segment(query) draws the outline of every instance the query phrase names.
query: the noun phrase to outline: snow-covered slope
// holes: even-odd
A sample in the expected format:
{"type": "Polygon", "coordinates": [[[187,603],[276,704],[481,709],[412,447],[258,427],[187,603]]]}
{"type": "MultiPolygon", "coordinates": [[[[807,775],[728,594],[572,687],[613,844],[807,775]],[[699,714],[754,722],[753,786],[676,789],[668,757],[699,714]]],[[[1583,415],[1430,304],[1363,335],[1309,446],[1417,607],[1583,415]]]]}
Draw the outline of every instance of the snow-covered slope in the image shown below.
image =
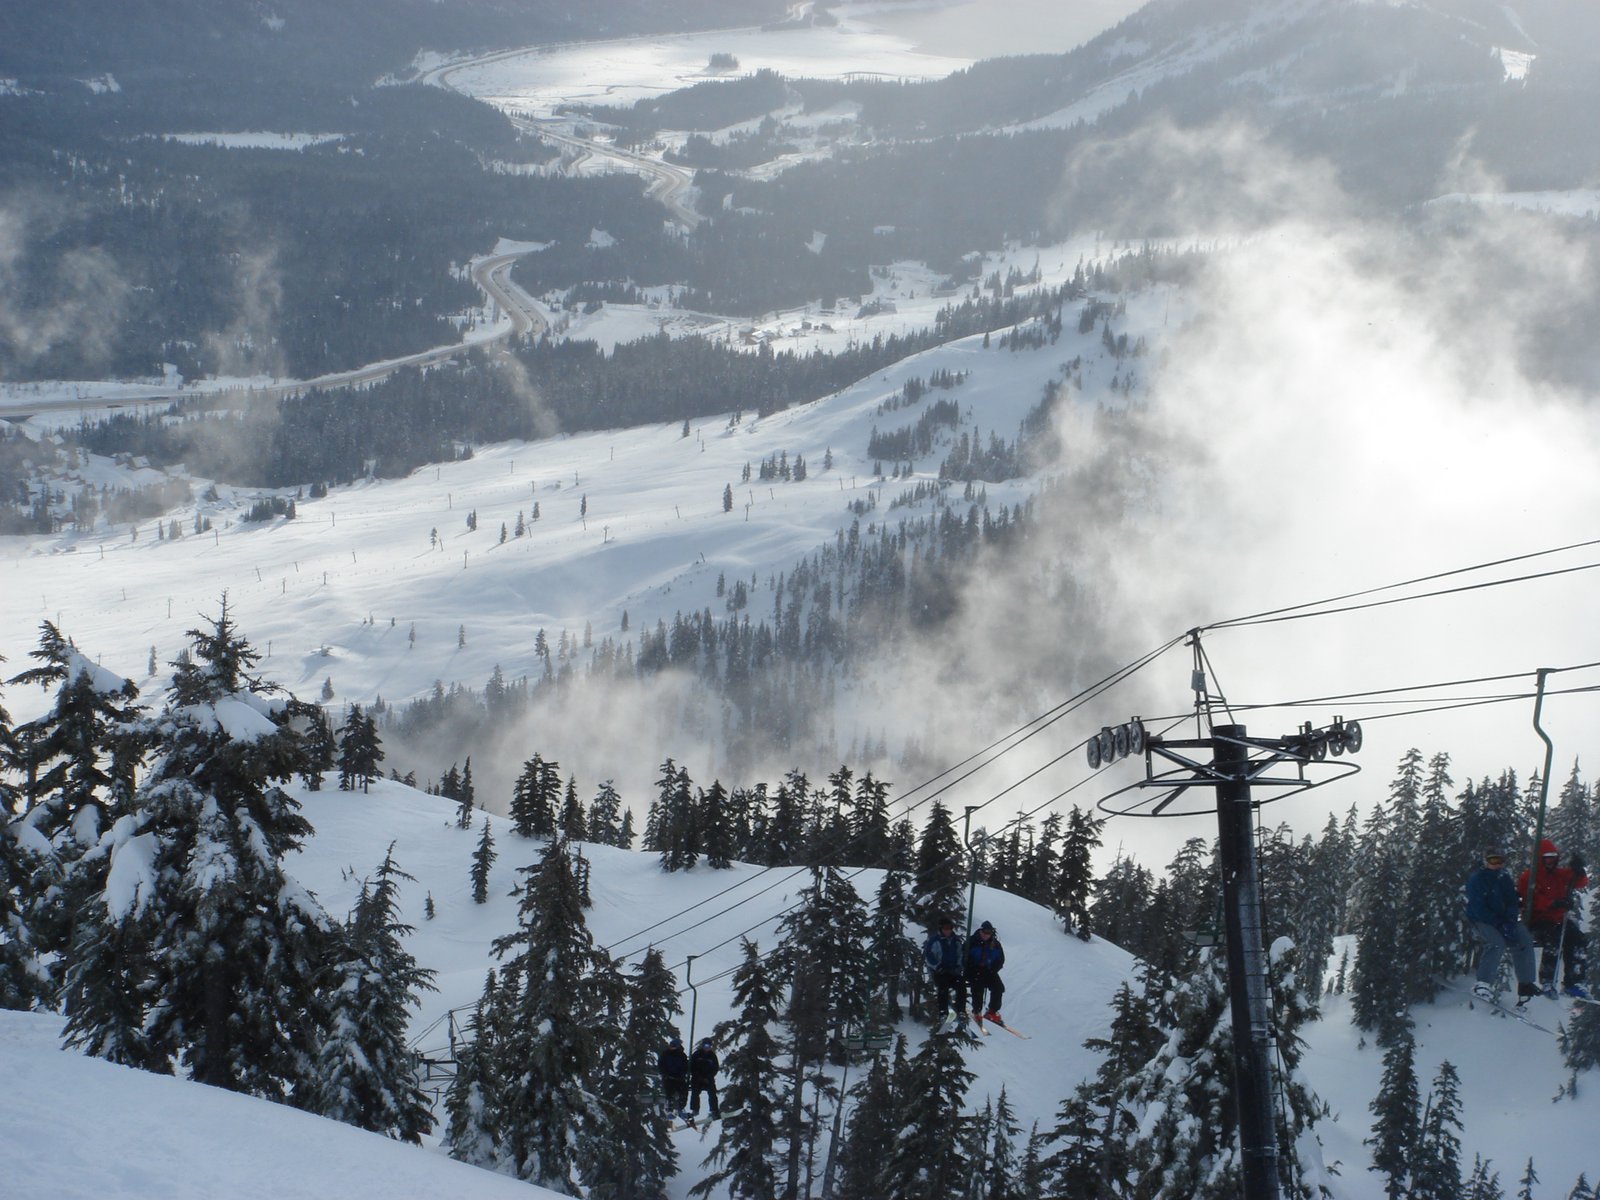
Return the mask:
{"type": "MultiPolygon", "coordinates": [[[[6,1165],[5,1196],[26,1200],[99,1197],[382,1198],[546,1194],[400,1144],[264,1102],[106,1064],[56,1049],[57,1018],[0,1012],[0,1150],[6,1165]]],[[[395,862],[417,879],[401,891],[402,918],[417,927],[407,945],[423,964],[438,970],[439,993],[428,995],[412,1026],[423,1049],[438,1054],[449,1046],[445,1011],[475,1002],[492,959],[490,941],[515,925],[517,869],[535,860],[543,844],[518,838],[498,819],[489,903],[471,903],[467,871],[480,829],[457,830],[452,803],[380,781],[370,794],[298,792],[317,833],[287,865],[339,916],[393,841],[395,862]],[[430,921],[422,910],[431,894],[438,914],[430,921]]],[[[1541,1200],[1563,1198],[1579,1173],[1600,1174],[1591,1134],[1600,1116],[1600,1080],[1584,1077],[1577,1098],[1550,1102],[1566,1079],[1555,1037],[1466,1006],[1464,993],[1449,992],[1435,1005],[1416,1008],[1419,1077],[1425,1089],[1443,1059],[1461,1072],[1465,1154],[1489,1157],[1509,1190],[1532,1155],[1545,1184],[1532,1193],[1541,1200]]],[[[967,1098],[975,1109],[1004,1086],[1023,1128],[1052,1126],[1055,1108],[1097,1064],[1081,1042],[1107,1032],[1111,994],[1132,973],[1133,959],[1110,943],[1069,938],[1045,910],[1012,896],[980,888],[975,913],[999,926],[1007,949],[1007,1017],[1032,1037],[1026,1042],[997,1033],[972,1046],[967,1063],[977,1076],[967,1098]]],[[[806,881],[806,872],[750,867],[663,873],[655,856],[589,846],[594,904],[586,918],[596,941],[623,956],[657,945],[682,982],[684,957],[695,953],[696,1034],[730,1016],[727,977],[744,935],[770,946],[774,921],[806,881]]],[[[1381,1053],[1351,1026],[1343,996],[1328,998],[1323,1020],[1308,1026],[1303,1078],[1332,1108],[1320,1130],[1337,1200],[1380,1200],[1383,1180],[1368,1169],[1369,1106],[1381,1076],[1381,1053]]],[[[684,1200],[710,1145],[688,1130],[675,1135],[682,1169],[669,1194],[684,1200]]],[[[869,898],[878,878],[868,870],[853,880],[858,892],[869,898]]],[[[1541,1001],[1544,1021],[1558,1020],[1556,1005],[1541,1001]]],[[[926,1031],[908,1023],[901,1028],[916,1043],[926,1031]]]]}
{"type": "Polygon", "coordinates": [[[10,1200],[307,1200],[407,1200],[446,1196],[491,1200],[539,1200],[556,1194],[455,1162],[447,1157],[263,1100],[112,1064],[59,1048],[60,1017],[0,1010],[0,1166],[0,1191],[10,1200]]]}
{"type": "MultiPolygon", "coordinates": [[[[331,683],[332,704],[398,702],[427,692],[438,681],[481,687],[498,665],[508,680],[540,674],[535,636],[628,640],[677,612],[726,611],[717,580],[752,582],[756,614],[770,611],[769,581],[861,518],[862,525],[935,512],[933,501],[890,510],[901,493],[933,478],[951,440],[964,432],[1013,438],[1023,415],[1076,357],[1084,407],[1126,402],[1111,383],[1130,369],[1107,354],[1096,331],[1082,336],[1069,324],[1058,345],[1014,353],[968,338],[903,361],[828,398],[763,418],[729,414],[693,422],[687,437],[678,423],[480,447],[470,460],[422,468],[407,478],[337,487],[323,499],[300,498],[296,520],[240,521],[256,494],[219,485],[216,496],[152,520],[84,533],[0,539],[1,568],[17,583],[0,593],[0,656],[19,664],[37,641],[39,620],[53,620],[88,653],[147,687],[163,683],[184,633],[226,593],[242,630],[265,655],[263,673],[308,700],[331,683]],[[918,462],[916,478],[878,479],[866,445],[874,427],[898,430],[943,395],[961,403],[961,423],[918,462]],[[880,413],[910,379],[942,371],[967,374],[966,383],[907,408],[880,413]],[[758,481],[761,463],[803,455],[810,473],[802,482],[758,481]],[[186,536],[158,540],[157,526],[175,519],[186,536]],[[193,533],[197,518],[213,522],[210,532],[193,533]],[[513,536],[520,516],[528,535],[513,536]]],[[[94,458],[61,486],[126,486],[150,474],[94,458]]],[[[903,297],[913,329],[930,322],[940,304],[914,274],[903,297]]],[[[1135,337],[1162,319],[1164,298],[1153,293],[1131,303],[1124,327],[1135,337]]],[[[987,487],[990,509],[1024,500],[1038,485],[1027,479],[987,487]]],[[[1046,286],[1069,275],[1087,244],[1051,253],[1046,286]]],[[[6,699],[14,714],[27,714],[40,695],[12,689],[6,699]]],[[[771,324],[810,336],[798,319],[771,324]]],[[[841,319],[835,337],[864,335],[841,319]]],[[[600,778],[618,765],[589,767],[600,778]]]]}

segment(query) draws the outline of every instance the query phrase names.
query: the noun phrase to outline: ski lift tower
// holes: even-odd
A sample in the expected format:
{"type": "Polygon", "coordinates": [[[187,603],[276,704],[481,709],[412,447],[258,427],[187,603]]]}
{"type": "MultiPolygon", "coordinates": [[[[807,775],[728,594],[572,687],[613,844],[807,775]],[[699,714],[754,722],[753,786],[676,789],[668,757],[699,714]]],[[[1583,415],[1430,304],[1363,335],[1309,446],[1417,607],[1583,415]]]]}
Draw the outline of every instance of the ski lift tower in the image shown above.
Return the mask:
{"type": "Polygon", "coordinates": [[[1223,910],[1244,1200],[1280,1200],[1279,1150],[1274,1119],[1273,1029],[1258,872],[1255,813],[1268,800],[1254,799],[1251,788],[1281,789],[1271,799],[1320,786],[1359,771],[1354,763],[1325,761],[1360,751],[1363,736],[1359,723],[1337,718],[1325,729],[1306,724],[1293,734],[1275,738],[1251,738],[1242,724],[1215,724],[1197,629],[1189,635],[1195,658],[1192,680],[1199,737],[1185,738],[1149,737],[1140,719],[1104,729],[1087,743],[1088,766],[1093,770],[1124,757],[1143,756],[1146,776],[1100,800],[1099,807],[1110,815],[1171,818],[1216,812],[1223,910]],[[1336,772],[1319,780],[1307,770],[1336,772]]]}

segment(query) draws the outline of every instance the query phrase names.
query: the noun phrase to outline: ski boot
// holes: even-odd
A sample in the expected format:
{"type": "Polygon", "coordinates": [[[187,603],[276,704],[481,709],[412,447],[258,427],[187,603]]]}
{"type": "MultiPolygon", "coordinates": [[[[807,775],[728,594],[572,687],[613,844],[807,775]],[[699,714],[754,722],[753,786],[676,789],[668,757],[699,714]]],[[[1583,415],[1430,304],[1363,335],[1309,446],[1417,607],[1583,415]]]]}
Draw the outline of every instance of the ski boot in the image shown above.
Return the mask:
{"type": "Polygon", "coordinates": [[[1591,999],[1590,991],[1581,983],[1574,982],[1566,985],[1562,990],[1562,994],[1570,998],[1587,1001],[1591,999]]]}
{"type": "Polygon", "coordinates": [[[1527,1005],[1530,1000],[1544,994],[1538,985],[1531,983],[1518,983],[1516,1007],[1517,1011],[1525,1011],[1527,1005]]]}
{"type": "Polygon", "coordinates": [[[997,1025],[1004,1025],[1000,1012],[992,1009],[984,1014],[984,1019],[989,1021],[997,1025]]]}
{"type": "Polygon", "coordinates": [[[1475,999],[1491,1004],[1495,1003],[1494,988],[1489,984],[1480,982],[1475,984],[1472,993],[1475,999]]]}

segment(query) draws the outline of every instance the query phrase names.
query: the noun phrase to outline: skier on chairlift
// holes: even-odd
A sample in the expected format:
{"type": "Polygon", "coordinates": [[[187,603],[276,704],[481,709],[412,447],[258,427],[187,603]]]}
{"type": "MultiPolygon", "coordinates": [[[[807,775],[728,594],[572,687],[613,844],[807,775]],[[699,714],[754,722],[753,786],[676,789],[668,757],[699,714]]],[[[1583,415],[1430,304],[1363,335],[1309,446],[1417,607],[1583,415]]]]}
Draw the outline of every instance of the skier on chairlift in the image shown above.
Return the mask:
{"type": "Polygon", "coordinates": [[[1583,983],[1586,960],[1586,936],[1580,926],[1577,891],[1586,887],[1588,880],[1582,855],[1571,853],[1566,868],[1559,865],[1559,849],[1551,839],[1541,841],[1537,870],[1524,870],[1517,883],[1518,895],[1526,902],[1531,878],[1536,878],[1528,924],[1534,943],[1543,949],[1539,973],[1539,985],[1548,994],[1555,995],[1555,971],[1559,958],[1564,966],[1561,992],[1570,997],[1587,1000],[1589,994],[1583,983]]]}

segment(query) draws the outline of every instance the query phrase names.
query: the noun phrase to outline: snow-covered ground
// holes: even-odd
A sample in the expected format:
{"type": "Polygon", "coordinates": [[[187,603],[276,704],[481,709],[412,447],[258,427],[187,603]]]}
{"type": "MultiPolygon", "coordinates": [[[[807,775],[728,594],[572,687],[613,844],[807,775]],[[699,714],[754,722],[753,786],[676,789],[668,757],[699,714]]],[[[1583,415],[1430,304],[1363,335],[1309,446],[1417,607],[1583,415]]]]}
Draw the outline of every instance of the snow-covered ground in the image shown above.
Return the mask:
{"type": "MultiPolygon", "coordinates": [[[[0,1013],[0,1147],[9,1146],[5,1195],[22,1200],[104,1197],[381,1198],[512,1195],[517,1184],[422,1151],[260,1101],[101,1063],[55,1049],[57,1017],[0,1013]]],[[[401,889],[401,918],[417,927],[407,947],[439,977],[412,1025],[425,1052],[448,1048],[447,1011],[474,1003],[492,960],[489,943],[515,925],[517,869],[536,860],[542,844],[518,838],[498,818],[489,903],[479,906],[470,900],[469,866],[481,830],[454,828],[454,803],[382,781],[370,793],[297,792],[317,833],[287,866],[336,915],[344,914],[393,841],[395,862],[417,879],[401,889]],[[431,894],[438,914],[430,921],[422,909],[431,894]]],[[[1031,1041],[994,1033],[970,1050],[971,1108],[1005,1088],[1023,1129],[1052,1127],[1056,1107],[1097,1064],[1082,1042],[1109,1029],[1108,1000],[1133,969],[1133,959],[1109,943],[1068,938],[1045,910],[1013,896],[980,888],[975,913],[998,926],[1007,949],[1005,1014],[1031,1041]]],[[[1509,1192],[1531,1154],[1541,1175],[1538,1200],[1560,1200],[1580,1173],[1600,1174],[1591,1131],[1600,1119],[1600,1078],[1585,1077],[1577,1098],[1550,1102],[1566,1079],[1554,1037],[1465,1006],[1463,994],[1447,993],[1438,1004],[1417,1008],[1418,1074],[1425,1087],[1442,1059],[1453,1062],[1462,1076],[1464,1154],[1491,1158],[1509,1192]]],[[[596,942],[633,959],[655,944],[682,980],[684,958],[695,953],[697,1036],[731,1015],[727,974],[738,960],[741,935],[770,945],[774,921],[809,879],[807,871],[755,867],[663,873],[655,856],[588,846],[594,904],[585,916],[596,942]]],[[[1381,1074],[1381,1053],[1349,1025],[1346,999],[1333,997],[1322,1021],[1308,1026],[1303,1078],[1333,1109],[1321,1132],[1337,1200],[1380,1200],[1383,1179],[1368,1170],[1369,1103],[1381,1074]]],[[[682,1168],[668,1194],[685,1200],[710,1144],[688,1129],[675,1135],[682,1168]]],[[[859,894],[871,898],[877,873],[864,870],[852,881],[859,894]]],[[[907,1023],[914,1044],[926,1031],[907,1023]]],[[[689,1034],[687,1002],[679,1025],[689,1034]]]]}

